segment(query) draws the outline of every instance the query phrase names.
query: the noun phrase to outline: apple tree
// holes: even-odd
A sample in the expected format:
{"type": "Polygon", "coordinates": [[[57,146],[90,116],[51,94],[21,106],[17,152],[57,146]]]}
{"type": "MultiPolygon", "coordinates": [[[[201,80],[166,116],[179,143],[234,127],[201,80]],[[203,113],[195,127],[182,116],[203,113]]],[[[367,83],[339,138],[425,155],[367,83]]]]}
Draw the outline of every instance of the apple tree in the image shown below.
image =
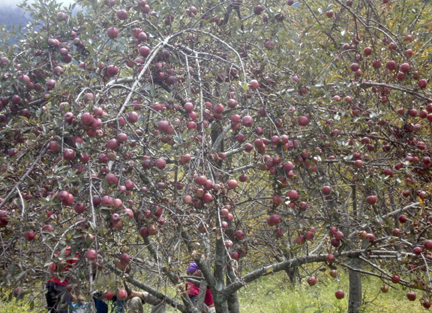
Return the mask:
{"type": "MultiPolygon", "coordinates": [[[[240,312],[237,290],[270,272],[285,271],[306,277],[310,285],[316,284],[322,269],[336,277],[338,268],[350,271],[349,312],[359,312],[362,300],[360,275],[376,276],[386,284],[409,289],[407,300],[419,299],[424,307],[430,307],[432,246],[430,192],[432,97],[430,87],[431,58],[429,18],[432,8],[428,2],[410,0],[286,1],[225,1],[131,0],[81,1],[67,8],[50,0],[41,0],[20,5],[33,16],[24,33],[16,32],[20,44],[10,46],[7,35],[1,38],[0,65],[0,229],[2,286],[14,289],[17,297],[36,282],[42,282],[50,276],[50,265],[64,262],[61,252],[69,247],[81,257],[74,267],[59,277],[71,276],[69,290],[90,299],[95,292],[117,292],[123,279],[157,297],[182,312],[198,312],[183,290],[185,265],[194,260],[204,275],[195,282],[212,290],[217,312],[240,312]],[[157,273],[159,280],[177,286],[178,298],[169,297],[159,287],[139,281],[139,273],[157,273]],[[118,281],[102,287],[94,283],[95,272],[116,272],[118,281]]],[[[337,290],[334,297],[344,299],[345,291],[337,290]]]]}

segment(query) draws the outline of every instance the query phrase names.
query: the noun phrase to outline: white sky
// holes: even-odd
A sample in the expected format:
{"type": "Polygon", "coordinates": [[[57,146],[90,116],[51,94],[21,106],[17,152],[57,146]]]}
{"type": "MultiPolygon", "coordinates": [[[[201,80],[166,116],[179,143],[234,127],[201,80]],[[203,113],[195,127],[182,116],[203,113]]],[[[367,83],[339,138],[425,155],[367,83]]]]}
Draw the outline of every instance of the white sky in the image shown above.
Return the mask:
{"type": "MultiPolygon", "coordinates": [[[[23,0],[0,0],[0,6],[7,6],[12,5],[14,6],[23,2],[23,0]]],[[[62,2],[64,4],[69,4],[73,2],[75,2],[75,0],[57,0],[57,2],[62,2]]],[[[35,0],[29,0],[30,3],[34,1],[35,0]]]]}

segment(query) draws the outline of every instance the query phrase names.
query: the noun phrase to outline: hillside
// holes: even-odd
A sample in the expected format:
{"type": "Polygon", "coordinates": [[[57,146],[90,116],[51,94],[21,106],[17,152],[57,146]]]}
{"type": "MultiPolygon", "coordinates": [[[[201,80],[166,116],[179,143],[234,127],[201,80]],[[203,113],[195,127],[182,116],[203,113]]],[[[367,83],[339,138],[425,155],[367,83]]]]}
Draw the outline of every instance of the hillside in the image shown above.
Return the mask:
{"type": "Polygon", "coordinates": [[[23,27],[30,21],[30,17],[21,9],[17,7],[1,7],[0,5],[0,25],[7,25],[8,29],[10,29],[13,25],[17,26],[20,25],[23,27]]]}

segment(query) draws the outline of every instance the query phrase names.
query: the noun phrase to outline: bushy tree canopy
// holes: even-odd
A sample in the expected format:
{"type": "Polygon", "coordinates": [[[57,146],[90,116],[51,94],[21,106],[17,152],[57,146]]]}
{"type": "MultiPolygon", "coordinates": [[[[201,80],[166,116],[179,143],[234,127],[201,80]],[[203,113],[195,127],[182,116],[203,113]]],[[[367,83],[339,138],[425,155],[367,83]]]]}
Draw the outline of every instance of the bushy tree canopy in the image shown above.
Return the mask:
{"type": "Polygon", "coordinates": [[[18,45],[9,46],[7,36],[0,37],[0,188],[1,284],[10,288],[24,288],[50,277],[49,265],[64,262],[61,252],[70,246],[81,258],[71,271],[55,273],[61,277],[71,276],[71,290],[88,296],[95,292],[115,291],[123,278],[186,312],[195,311],[182,288],[177,288],[182,301],[169,298],[154,287],[135,279],[140,271],[159,273],[159,278],[181,287],[186,263],[197,261],[205,282],[213,292],[217,312],[239,312],[236,290],[265,274],[315,262],[315,269],[342,267],[423,291],[422,304],[429,306],[432,239],[430,210],[432,97],[429,83],[431,67],[430,3],[416,0],[280,1],[149,1],[78,1],[81,8],[77,15],[50,0],[40,0],[21,6],[31,12],[32,20],[18,45]],[[107,286],[94,285],[93,274],[97,271],[116,271],[119,280],[107,286]],[[363,267],[352,266],[352,259],[361,260],[363,267]]]}

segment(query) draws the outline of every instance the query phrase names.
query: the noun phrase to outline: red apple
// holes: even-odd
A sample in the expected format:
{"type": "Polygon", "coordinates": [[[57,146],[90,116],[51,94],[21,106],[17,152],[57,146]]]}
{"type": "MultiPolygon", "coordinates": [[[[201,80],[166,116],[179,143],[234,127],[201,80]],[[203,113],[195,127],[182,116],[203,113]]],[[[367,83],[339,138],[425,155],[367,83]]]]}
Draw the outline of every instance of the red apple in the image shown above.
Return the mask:
{"type": "Polygon", "coordinates": [[[28,241],[30,241],[34,239],[35,237],[35,232],[33,231],[28,231],[22,234],[24,235],[22,236],[26,237],[28,241]]]}
{"type": "Polygon", "coordinates": [[[310,286],[314,286],[316,284],[317,280],[318,279],[312,276],[310,277],[309,277],[307,281],[310,286]]]}
{"type": "Polygon", "coordinates": [[[244,240],[246,236],[244,232],[241,230],[237,230],[235,233],[235,238],[236,236],[237,240],[244,240]]]}
{"type": "Polygon", "coordinates": [[[324,195],[329,195],[331,193],[332,189],[330,186],[323,186],[321,190],[324,195]]]}
{"type": "Polygon", "coordinates": [[[399,218],[398,217],[400,223],[405,223],[409,220],[408,219],[406,215],[400,215],[399,218]]]}
{"type": "Polygon", "coordinates": [[[282,217],[280,215],[276,214],[272,214],[268,219],[267,222],[269,226],[273,226],[279,224],[281,221],[282,223],[282,217]]]}
{"type": "Polygon", "coordinates": [[[340,290],[338,290],[335,294],[336,298],[339,299],[343,299],[345,295],[344,291],[340,290]]]}
{"type": "Polygon", "coordinates": [[[287,196],[291,199],[289,200],[294,201],[298,199],[299,197],[299,195],[297,191],[295,190],[290,190],[287,192],[287,196]]]}
{"type": "Polygon", "coordinates": [[[203,200],[205,203],[209,203],[209,202],[213,201],[213,196],[209,193],[205,193],[203,196],[203,200]]]}
{"type": "Polygon", "coordinates": [[[330,242],[333,247],[339,247],[340,245],[340,240],[339,240],[335,238],[331,239],[331,242],[330,242]]]}
{"type": "Polygon", "coordinates": [[[412,292],[408,292],[407,295],[407,297],[409,301],[415,301],[416,297],[416,293],[411,291],[412,292]]]}
{"type": "Polygon", "coordinates": [[[128,296],[128,294],[126,290],[122,289],[120,289],[119,291],[118,289],[117,295],[117,299],[123,301],[121,300],[126,300],[128,296]]]}
{"type": "Polygon", "coordinates": [[[97,258],[97,253],[96,251],[91,249],[92,250],[88,250],[86,253],[86,258],[90,261],[95,261],[97,258]]]}
{"type": "Polygon", "coordinates": [[[192,6],[187,10],[187,14],[191,17],[196,15],[198,11],[196,7],[192,6]]]}
{"type": "Polygon", "coordinates": [[[372,48],[370,47],[366,47],[364,50],[364,54],[367,56],[371,55],[372,53],[372,48]]]}
{"type": "Polygon", "coordinates": [[[233,179],[229,180],[227,182],[228,187],[232,189],[235,189],[238,185],[237,181],[233,179]]]}
{"type": "Polygon", "coordinates": [[[124,264],[128,264],[130,261],[130,256],[126,253],[122,253],[124,254],[121,254],[120,258],[120,262],[124,264]]]}
{"type": "Polygon", "coordinates": [[[366,198],[366,202],[371,205],[375,204],[377,200],[377,197],[375,196],[369,196],[366,198]]]}
{"type": "Polygon", "coordinates": [[[106,300],[110,300],[112,299],[114,295],[112,291],[109,290],[107,291],[102,294],[102,298],[106,300]]]}
{"type": "Polygon", "coordinates": [[[131,180],[126,180],[124,183],[127,190],[129,190],[129,191],[134,189],[135,186],[133,181],[131,180]]]}
{"type": "Polygon", "coordinates": [[[231,258],[235,260],[239,260],[240,256],[240,253],[236,251],[235,251],[231,254],[231,258]]]}
{"type": "Polygon", "coordinates": [[[73,160],[75,157],[75,151],[71,149],[66,148],[65,150],[64,148],[64,153],[63,155],[65,160],[73,160]]]}
{"type": "Polygon", "coordinates": [[[414,254],[419,255],[422,253],[422,248],[420,247],[415,247],[413,250],[414,254]]]}
{"type": "Polygon", "coordinates": [[[309,121],[309,118],[305,116],[300,116],[298,119],[298,121],[299,125],[304,126],[308,125],[309,121]]]}
{"type": "Polygon", "coordinates": [[[428,83],[429,82],[425,79],[422,79],[418,81],[418,86],[422,89],[426,88],[428,83]]]}
{"type": "Polygon", "coordinates": [[[74,207],[74,211],[79,214],[83,213],[86,209],[85,205],[82,203],[76,203],[74,207]]]}
{"type": "Polygon", "coordinates": [[[122,10],[117,11],[116,13],[117,17],[121,20],[126,20],[128,17],[128,13],[127,11],[122,9],[122,10]]]}
{"type": "Polygon", "coordinates": [[[251,127],[253,123],[253,121],[252,117],[248,116],[244,116],[242,119],[242,124],[246,127],[251,127]]]}
{"type": "Polygon", "coordinates": [[[119,32],[119,30],[117,28],[113,27],[112,27],[108,29],[108,37],[112,39],[116,38],[118,36],[119,32]]]}
{"type": "Polygon", "coordinates": [[[369,240],[370,243],[373,243],[375,240],[375,235],[371,233],[369,233],[366,235],[366,239],[369,240]]]}
{"type": "Polygon", "coordinates": [[[432,250],[432,240],[426,240],[424,243],[424,248],[427,250],[432,250]]]}
{"type": "Polygon", "coordinates": [[[373,60],[372,66],[376,69],[377,69],[381,68],[382,64],[379,60],[375,60],[374,62],[373,60]]]}
{"type": "Polygon", "coordinates": [[[353,72],[357,72],[355,71],[359,70],[359,64],[357,63],[352,63],[350,67],[350,68],[353,72]]]}
{"type": "Polygon", "coordinates": [[[133,124],[137,122],[139,117],[138,113],[134,111],[127,113],[126,119],[127,121],[133,124]]]}
{"type": "Polygon", "coordinates": [[[117,75],[119,70],[117,66],[113,65],[109,65],[106,70],[107,75],[112,77],[116,75],[117,75]]]}
{"type": "Polygon", "coordinates": [[[303,201],[299,203],[299,208],[304,211],[308,208],[308,203],[303,201]]]}
{"type": "Polygon", "coordinates": [[[395,70],[397,66],[397,63],[393,60],[389,61],[386,64],[386,68],[392,71],[393,70],[395,70]]]}
{"type": "Polygon", "coordinates": [[[232,247],[234,245],[232,241],[228,239],[229,240],[225,240],[225,245],[228,249],[232,247]]]}
{"type": "Polygon", "coordinates": [[[413,50],[411,49],[406,49],[408,50],[404,51],[404,53],[408,58],[412,56],[413,54],[413,50]]]}
{"type": "Polygon", "coordinates": [[[340,231],[337,231],[334,235],[337,240],[342,240],[340,239],[344,238],[344,234],[340,231]]]}
{"type": "Polygon", "coordinates": [[[256,80],[251,80],[249,84],[249,88],[254,90],[259,88],[260,86],[259,82],[256,80]]]}
{"type": "Polygon", "coordinates": [[[406,73],[410,71],[410,65],[407,63],[402,63],[400,66],[400,71],[406,73]]]}
{"type": "Polygon", "coordinates": [[[270,41],[266,41],[264,45],[267,50],[273,50],[275,45],[274,42],[270,41]]]}
{"type": "Polygon", "coordinates": [[[61,150],[61,146],[55,141],[51,141],[50,144],[50,150],[54,152],[59,152],[61,150]]]}
{"type": "Polygon", "coordinates": [[[186,102],[183,107],[184,107],[185,111],[188,112],[192,112],[194,108],[194,105],[190,102],[186,102]]]}
{"type": "Polygon", "coordinates": [[[258,5],[254,7],[254,13],[255,15],[259,15],[262,14],[263,10],[264,12],[264,8],[260,5],[258,5]]]}
{"type": "Polygon", "coordinates": [[[164,169],[166,166],[166,162],[163,158],[159,158],[154,161],[155,166],[159,168],[160,169],[164,169]]]}
{"type": "Polygon", "coordinates": [[[110,173],[106,175],[106,178],[109,185],[114,185],[118,183],[118,179],[115,174],[110,173]]]}

